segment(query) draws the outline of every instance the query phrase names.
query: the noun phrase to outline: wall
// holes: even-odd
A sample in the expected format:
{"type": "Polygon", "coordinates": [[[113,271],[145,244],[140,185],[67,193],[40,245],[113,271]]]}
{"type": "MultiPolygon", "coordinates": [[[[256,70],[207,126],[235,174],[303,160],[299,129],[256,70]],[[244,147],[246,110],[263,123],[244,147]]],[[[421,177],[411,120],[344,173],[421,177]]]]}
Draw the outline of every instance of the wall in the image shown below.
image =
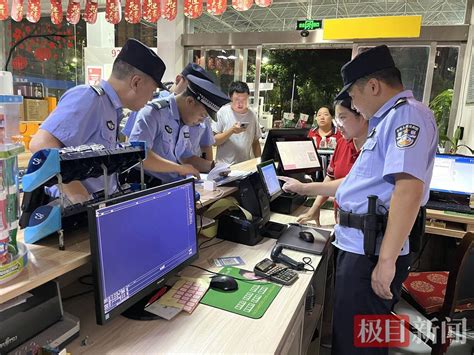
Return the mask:
{"type": "MultiPolygon", "coordinates": [[[[459,109],[456,118],[454,128],[458,126],[464,126],[464,136],[460,143],[468,145],[472,149],[474,149],[474,104],[467,105],[466,101],[469,84],[469,79],[472,75],[471,70],[474,70],[474,4],[473,2],[472,7],[469,33],[464,60],[463,71],[463,76],[459,101],[459,109]]],[[[466,149],[462,147],[457,151],[461,154],[467,154],[470,152],[466,149]]]]}

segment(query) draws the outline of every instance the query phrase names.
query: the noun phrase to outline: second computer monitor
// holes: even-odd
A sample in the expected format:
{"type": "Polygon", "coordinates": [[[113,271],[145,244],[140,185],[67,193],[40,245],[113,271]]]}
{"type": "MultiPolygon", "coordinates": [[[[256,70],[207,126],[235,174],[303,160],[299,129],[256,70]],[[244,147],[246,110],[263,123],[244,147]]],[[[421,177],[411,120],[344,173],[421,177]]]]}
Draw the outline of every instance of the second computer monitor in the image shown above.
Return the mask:
{"type": "Polygon", "coordinates": [[[258,171],[266,192],[270,200],[271,201],[278,197],[283,191],[281,188],[280,183],[278,179],[276,170],[273,159],[257,165],[258,171]]]}

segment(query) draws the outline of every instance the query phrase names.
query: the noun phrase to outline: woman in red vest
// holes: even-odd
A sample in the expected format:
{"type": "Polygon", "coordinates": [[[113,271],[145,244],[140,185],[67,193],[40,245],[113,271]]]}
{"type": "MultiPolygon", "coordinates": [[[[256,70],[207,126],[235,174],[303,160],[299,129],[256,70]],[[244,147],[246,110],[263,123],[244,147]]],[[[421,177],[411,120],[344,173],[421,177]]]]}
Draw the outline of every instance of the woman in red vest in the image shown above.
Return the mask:
{"type": "Polygon", "coordinates": [[[309,131],[308,137],[313,138],[317,149],[334,149],[337,141],[341,138],[341,134],[336,128],[333,123],[333,118],[330,110],[328,107],[322,106],[317,112],[314,119],[315,119],[317,126],[309,131]]]}

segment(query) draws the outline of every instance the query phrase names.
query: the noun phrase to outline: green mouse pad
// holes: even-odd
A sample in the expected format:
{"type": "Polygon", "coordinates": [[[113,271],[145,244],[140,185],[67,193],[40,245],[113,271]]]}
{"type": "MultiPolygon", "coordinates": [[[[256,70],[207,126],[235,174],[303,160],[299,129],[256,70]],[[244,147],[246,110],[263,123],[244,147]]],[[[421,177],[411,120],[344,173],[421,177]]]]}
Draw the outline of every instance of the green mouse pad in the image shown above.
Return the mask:
{"type": "Polygon", "coordinates": [[[224,267],[218,273],[229,275],[239,279],[249,279],[249,281],[237,280],[238,285],[238,289],[234,291],[225,291],[209,289],[201,300],[200,303],[241,315],[255,319],[258,319],[262,317],[281,289],[281,286],[269,282],[251,281],[255,276],[252,272],[245,270],[232,267],[224,267]]]}

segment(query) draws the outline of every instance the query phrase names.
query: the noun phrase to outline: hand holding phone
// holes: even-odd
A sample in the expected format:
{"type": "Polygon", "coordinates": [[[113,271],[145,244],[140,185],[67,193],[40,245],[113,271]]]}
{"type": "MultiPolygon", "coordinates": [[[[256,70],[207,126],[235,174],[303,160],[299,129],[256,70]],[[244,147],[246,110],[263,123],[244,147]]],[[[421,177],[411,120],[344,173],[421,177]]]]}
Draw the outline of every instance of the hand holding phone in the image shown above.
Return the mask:
{"type": "Polygon", "coordinates": [[[249,124],[249,122],[240,122],[240,127],[243,128],[247,128],[247,127],[249,124]]]}

